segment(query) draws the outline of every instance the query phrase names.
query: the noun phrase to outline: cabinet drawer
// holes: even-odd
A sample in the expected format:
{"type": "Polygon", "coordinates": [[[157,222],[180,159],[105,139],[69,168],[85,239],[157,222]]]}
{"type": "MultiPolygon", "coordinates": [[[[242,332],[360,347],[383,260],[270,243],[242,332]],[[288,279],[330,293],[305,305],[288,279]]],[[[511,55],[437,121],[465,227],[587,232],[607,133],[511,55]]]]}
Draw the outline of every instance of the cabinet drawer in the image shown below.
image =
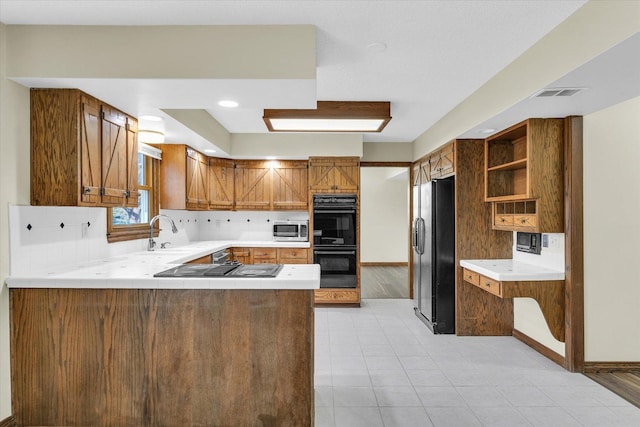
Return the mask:
{"type": "Polygon", "coordinates": [[[277,264],[277,262],[276,258],[255,258],[254,256],[253,263],[256,264],[277,264]]]}
{"type": "Polygon", "coordinates": [[[535,228],[537,225],[537,219],[536,215],[526,214],[528,215],[514,215],[513,220],[513,225],[519,227],[528,227],[535,228]]]}
{"type": "Polygon", "coordinates": [[[463,276],[465,281],[474,284],[474,285],[479,286],[480,282],[480,275],[477,273],[473,271],[463,268],[463,276]]]}
{"type": "Polygon", "coordinates": [[[500,282],[491,279],[484,276],[479,277],[480,282],[479,287],[497,296],[501,296],[502,295],[500,282]]]}
{"type": "Polygon", "coordinates": [[[494,225],[497,226],[513,226],[514,224],[514,216],[509,214],[496,214],[494,218],[494,225]]]}
{"type": "Polygon", "coordinates": [[[278,257],[282,259],[286,258],[288,259],[292,258],[297,259],[303,259],[306,261],[308,257],[308,249],[304,248],[278,248],[278,257]]]}
{"type": "Polygon", "coordinates": [[[253,256],[254,260],[267,258],[276,260],[277,254],[277,249],[275,248],[254,248],[253,251],[253,256]]]}
{"type": "Polygon", "coordinates": [[[279,263],[282,264],[307,264],[307,258],[279,258],[279,263]]]}

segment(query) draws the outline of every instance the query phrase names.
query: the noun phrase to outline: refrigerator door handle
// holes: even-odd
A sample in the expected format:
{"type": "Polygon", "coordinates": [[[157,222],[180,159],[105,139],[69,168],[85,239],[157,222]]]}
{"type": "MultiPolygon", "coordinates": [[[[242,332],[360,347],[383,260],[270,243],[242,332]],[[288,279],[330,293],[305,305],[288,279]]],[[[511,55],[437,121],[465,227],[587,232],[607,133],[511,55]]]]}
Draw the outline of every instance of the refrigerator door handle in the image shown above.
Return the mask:
{"type": "Polygon", "coordinates": [[[426,224],[423,218],[419,218],[418,233],[418,253],[422,255],[423,253],[424,255],[425,247],[425,240],[426,224]]]}
{"type": "Polygon", "coordinates": [[[419,218],[415,218],[412,230],[412,247],[416,253],[420,253],[418,251],[418,242],[417,238],[418,234],[418,224],[419,218]]]}

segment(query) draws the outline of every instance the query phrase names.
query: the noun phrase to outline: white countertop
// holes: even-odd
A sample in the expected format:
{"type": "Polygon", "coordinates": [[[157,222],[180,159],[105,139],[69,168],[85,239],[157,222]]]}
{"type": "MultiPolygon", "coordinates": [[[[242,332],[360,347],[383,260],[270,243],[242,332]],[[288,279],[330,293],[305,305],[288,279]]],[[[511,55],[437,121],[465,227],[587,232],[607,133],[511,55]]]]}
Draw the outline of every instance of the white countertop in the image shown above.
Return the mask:
{"type": "Polygon", "coordinates": [[[309,242],[238,241],[200,241],[184,246],[138,252],[72,266],[62,266],[58,268],[16,276],[10,276],[5,280],[9,288],[95,288],[103,289],[112,288],[135,289],[319,289],[320,271],[319,265],[311,264],[285,264],[276,278],[223,278],[154,278],[154,274],[186,262],[229,247],[269,247],[292,248],[310,248],[309,242]]]}
{"type": "Polygon", "coordinates": [[[550,269],[509,259],[480,259],[478,260],[460,260],[460,265],[463,267],[490,278],[499,281],[538,281],[561,280],[565,280],[565,275],[564,271],[550,269]]]}

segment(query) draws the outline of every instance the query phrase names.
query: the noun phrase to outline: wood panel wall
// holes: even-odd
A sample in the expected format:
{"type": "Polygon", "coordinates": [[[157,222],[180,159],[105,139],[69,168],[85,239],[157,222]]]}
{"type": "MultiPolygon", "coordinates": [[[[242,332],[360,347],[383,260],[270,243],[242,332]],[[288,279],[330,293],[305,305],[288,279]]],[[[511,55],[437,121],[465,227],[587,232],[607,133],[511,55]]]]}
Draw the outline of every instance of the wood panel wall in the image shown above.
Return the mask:
{"type": "Polygon", "coordinates": [[[181,290],[11,289],[10,293],[11,309],[12,396],[15,419],[19,426],[53,425],[84,426],[213,425],[217,426],[286,425],[296,426],[313,425],[314,413],[313,374],[313,290],[181,290]]]}
{"type": "Polygon", "coordinates": [[[5,420],[0,420],[0,427],[16,427],[15,418],[12,416],[9,417],[4,419],[5,420]]]}
{"type": "Polygon", "coordinates": [[[456,184],[455,193],[456,213],[456,335],[511,335],[513,328],[513,300],[499,298],[463,280],[462,268],[458,263],[464,259],[512,258],[512,232],[491,230],[491,203],[484,203],[484,140],[456,140],[456,184]]]}

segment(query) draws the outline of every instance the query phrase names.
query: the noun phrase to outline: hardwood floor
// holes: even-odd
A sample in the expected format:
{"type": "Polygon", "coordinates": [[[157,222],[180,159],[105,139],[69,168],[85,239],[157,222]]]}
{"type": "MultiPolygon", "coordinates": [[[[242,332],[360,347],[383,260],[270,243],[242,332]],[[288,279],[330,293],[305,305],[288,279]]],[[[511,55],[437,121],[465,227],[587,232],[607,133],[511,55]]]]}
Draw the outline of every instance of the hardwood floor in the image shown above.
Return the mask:
{"type": "Polygon", "coordinates": [[[585,373],[585,375],[627,400],[635,406],[640,407],[640,371],[631,371],[627,372],[623,371],[613,371],[611,372],[603,372],[585,373]]]}
{"type": "Polygon", "coordinates": [[[404,266],[400,267],[374,266],[361,266],[361,298],[366,299],[401,298],[409,298],[408,271],[408,267],[404,266]]]}

